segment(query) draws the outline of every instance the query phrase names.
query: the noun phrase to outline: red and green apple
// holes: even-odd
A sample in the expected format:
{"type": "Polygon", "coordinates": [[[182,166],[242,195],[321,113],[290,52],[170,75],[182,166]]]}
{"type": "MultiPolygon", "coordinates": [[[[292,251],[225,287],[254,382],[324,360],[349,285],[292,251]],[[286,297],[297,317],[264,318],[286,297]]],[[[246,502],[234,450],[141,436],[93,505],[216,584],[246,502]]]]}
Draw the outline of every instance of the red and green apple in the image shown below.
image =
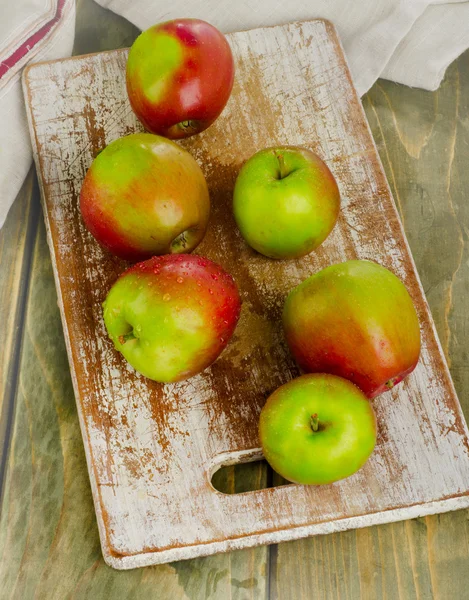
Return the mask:
{"type": "Polygon", "coordinates": [[[264,456],[273,469],[289,481],[301,484],[328,484],[350,476],[363,466],[373,451],[376,441],[376,422],[374,412],[366,396],[353,384],[347,380],[330,374],[308,374],[294,379],[277,389],[268,399],[261,412],[259,426],[259,434],[264,456]]]}
{"type": "Polygon", "coordinates": [[[340,196],[337,184],[330,170],[320,157],[309,150],[304,148],[286,146],[265,149],[254,154],[242,167],[235,183],[233,205],[235,218],[242,235],[250,246],[260,253],[272,258],[283,259],[299,258],[313,251],[325,240],[332,230],[337,219],[340,207],[340,196]]]}
{"type": "Polygon", "coordinates": [[[420,352],[420,331],[418,318],[410,296],[404,284],[391,272],[377,263],[366,260],[354,260],[330,266],[310,277],[291,291],[286,300],[283,313],[283,325],[287,341],[293,355],[301,368],[307,372],[332,373],[354,382],[370,399],[399,383],[416,367],[420,352]]]}
{"type": "Polygon", "coordinates": [[[189,253],[198,245],[204,236],[208,222],[210,210],[209,193],[203,173],[194,158],[185,150],[173,142],[162,137],[145,133],[139,133],[120,138],[109,144],[94,160],[85,177],[80,194],[80,208],[85,225],[101,245],[117,256],[127,260],[136,261],[167,253],[189,253]]]}
{"type": "Polygon", "coordinates": [[[103,305],[104,322],[114,346],[137,371],[150,379],[161,382],[173,382],[188,378],[202,371],[215,361],[229,341],[238,321],[241,305],[237,286],[232,277],[217,264],[201,256],[180,254],[156,257],[135,265],[123,273],[111,288],[103,305]]]}
{"type": "Polygon", "coordinates": [[[127,88],[130,103],[136,115],[148,131],[174,139],[187,137],[204,130],[212,124],[222,111],[230,96],[234,79],[234,62],[230,47],[224,35],[209,23],[196,19],[179,19],[158,24],[146,30],[136,39],[129,52],[126,72],[127,88]]]}

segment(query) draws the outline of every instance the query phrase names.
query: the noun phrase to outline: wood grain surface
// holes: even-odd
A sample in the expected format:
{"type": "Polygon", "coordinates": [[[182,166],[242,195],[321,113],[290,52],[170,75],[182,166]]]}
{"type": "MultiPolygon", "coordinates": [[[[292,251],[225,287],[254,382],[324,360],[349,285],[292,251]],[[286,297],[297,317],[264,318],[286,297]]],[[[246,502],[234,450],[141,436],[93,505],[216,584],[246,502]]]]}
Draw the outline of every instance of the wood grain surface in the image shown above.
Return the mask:
{"type": "Polygon", "coordinates": [[[125,87],[126,52],[118,51],[28,67],[23,78],[34,153],[39,176],[67,346],[105,560],[116,568],[130,568],[391,521],[460,508],[469,505],[469,444],[467,430],[379,160],[332,25],[318,20],[228,35],[237,66],[236,86],[224,113],[209,130],[184,142],[206,174],[212,201],[211,226],[197,251],[221,264],[236,278],[243,300],[242,318],[228,348],[209,370],[185,382],[162,386],[137,375],[113,348],[103,325],[101,303],[124,265],[102,250],[82,225],[77,203],[83,177],[97,152],[113,139],[141,129],[128,103],[125,87]],[[371,258],[393,270],[404,281],[416,305],[422,329],[422,357],[416,370],[401,386],[373,400],[378,422],[378,444],[370,460],[359,473],[336,484],[321,487],[289,485],[236,495],[217,493],[210,484],[211,474],[222,465],[260,457],[257,433],[258,414],[269,393],[299,373],[281,335],[280,315],[287,292],[322,267],[353,258],[371,258]],[[342,202],[339,223],[319,251],[297,261],[271,261],[249,249],[234,225],[231,207],[233,185],[241,165],[258,149],[283,143],[310,147],[328,163],[339,184],[342,202]]]}
{"type": "MultiPolygon", "coordinates": [[[[14,394],[14,418],[2,497],[0,528],[0,598],[50,598],[215,599],[282,598],[451,599],[467,597],[469,586],[469,522],[467,510],[259,548],[132,571],[118,572],[106,566],[101,555],[82,443],[70,379],[63,388],[51,375],[54,365],[66,365],[64,343],[44,227],[30,227],[24,254],[34,267],[25,274],[28,334],[15,295],[4,293],[2,308],[16,334],[10,339],[15,344],[24,337],[12,381],[37,379],[30,389],[33,405],[47,407],[39,419],[27,409],[24,395],[14,394]],[[31,336],[50,348],[42,362],[31,349],[31,336]],[[46,495],[38,493],[40,477],[59,482],[46,495]],[[59,432],[54,445],[46,432],[51,428],[59,432]],[[45,331],[38,328],[44,315],[49,323],[45,331]],[[28,276],[40,270],[41,278],[28,276]]],[[[464,334],[469,316],[467,241],[469,218],[467,205],[469,128],[469,52],[452,65],[442,86],[434,94],[379,81],[363,102],[423,283],[466,417],[469,413],[467,345],[464,334]]],[[[131,44],[137,32],[129,23],[96,5],[92,0],[78,0],[76,54],[131,44]]],[[[227,467],[225,485],[244,489],[263,481],[242,467],[227,467]]],[[[23,225],[27,208],[12,211],[0,235],[0,240],[12,239],[23,225]]],[[[24,187],[23,206],[38,206],[37,187],[24,187]]],[[[0,285],[9,277],[11,263],[0,258],[0,285]]],[[[20,243],[13,250],[23,251],[20,243]]]]}
{"type": "MultiPolygon", "coordinates": [[[[0,263],[2,267],[0,282],[0,343],[0,452],[4,455],[7,450],[12,419],[12,406],[16,388],[18,356],[20,351],[22,323],[25,297],[30,270],[31,241],[37,228],[39,213],[37,204],[33,205],[31,201],[34,189],[38,190],[32,169],[26,179],[11,211],[10,222],[15,224],[11,227],[5,227],[0,234],[0,263]]],[[[0,458],[0,482],[3,478],[5,463],[0,458]]]]}

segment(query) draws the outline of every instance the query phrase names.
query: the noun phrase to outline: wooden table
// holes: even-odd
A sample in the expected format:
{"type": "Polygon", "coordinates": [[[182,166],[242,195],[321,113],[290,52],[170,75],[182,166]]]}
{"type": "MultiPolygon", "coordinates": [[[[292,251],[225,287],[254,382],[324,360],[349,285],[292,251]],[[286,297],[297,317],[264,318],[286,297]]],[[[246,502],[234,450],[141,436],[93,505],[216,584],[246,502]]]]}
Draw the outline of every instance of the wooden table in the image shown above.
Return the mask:
{"type": "MultiPolygon", "coordinates": [[[[32,169],[0,235],[0,391],[0,599],[154,599],[161,600],[198,599],[323,599],[469,599],[469,510],[166,565],[119,573],[106,566],[101,556],[93,506],[61,326],[35,175],[32,169]]],[[[469,347],[465,341],[469,331],[469,204],[465,188],[469,191],[469,51],[451,66],[440,89],[433,94],[380,80],[362,100],[394,194],[465,414],[469,420],[469,347]]],[[[78,0],[75,55],[130,45],[138,32],[133,26],[89,0],[78,0]]],[[[255,489],[271,478],[263,466],[247,465],[226,469],[217,482],[223,490],[255,489]]]]}

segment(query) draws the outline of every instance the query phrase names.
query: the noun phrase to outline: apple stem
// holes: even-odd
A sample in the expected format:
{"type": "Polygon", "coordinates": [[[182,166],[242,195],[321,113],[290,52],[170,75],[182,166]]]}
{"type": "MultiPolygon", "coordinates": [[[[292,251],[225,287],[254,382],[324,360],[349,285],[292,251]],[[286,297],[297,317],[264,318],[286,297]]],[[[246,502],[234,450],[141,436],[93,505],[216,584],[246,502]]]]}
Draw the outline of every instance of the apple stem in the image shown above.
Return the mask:
{"type": "Polygon", "coordinates": [[[312,415],[311,416],[310,423],[312,431],[315,432],[317,432],[319,428],[319,419],[317,413],[316,413],[312,415]]]}
{"type": "Polygon", "coordinates": [[[126,334],[119,336],[119,341],[122,345],[131,340],[136,339],[136,337],[133,332],[134,331],[131,331],[126,334]]]}
{"type": "Polygon", "coordinates": [[[181,247],[184,250],[188,245],[188,241],[186,237],[186,231],[184,231],[175,238],[171,243],[171,250],[172,252],[176,252],[180,251],[181,247]]]}
{"type": "Polygon", "coordinates": [[[196,132],[196,124],[195,122],[190,120],[185,120],[187,121],[182,121],[178,123],[178,127],[182,130],[187,133],[192,133],[196,132]]]}
{"type": "Polygon", "coordinates": [[[285,166],[284,155],[282,154],[276,154],[276,157],[278,161],[279,165],[279,179],[281,179],[285,178],[288,174],[288,172],[285,166]]]}

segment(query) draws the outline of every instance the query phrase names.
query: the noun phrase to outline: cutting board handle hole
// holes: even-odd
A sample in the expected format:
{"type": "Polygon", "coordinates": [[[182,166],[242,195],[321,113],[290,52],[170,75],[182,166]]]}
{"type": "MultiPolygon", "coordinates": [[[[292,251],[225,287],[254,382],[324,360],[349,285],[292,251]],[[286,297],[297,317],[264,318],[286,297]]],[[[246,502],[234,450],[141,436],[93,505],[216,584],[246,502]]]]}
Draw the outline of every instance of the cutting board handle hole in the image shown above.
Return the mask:
{"type": "Polygon", "coordinates": [[[212,471],[210,482],[212,487],[217,491],[227,495],[240,494],[289,484],[291,483],[285,480],[275,473],[264,459],[259,459],[248,458],[248,460],[226,463],[218,464],[212,471]]]}

